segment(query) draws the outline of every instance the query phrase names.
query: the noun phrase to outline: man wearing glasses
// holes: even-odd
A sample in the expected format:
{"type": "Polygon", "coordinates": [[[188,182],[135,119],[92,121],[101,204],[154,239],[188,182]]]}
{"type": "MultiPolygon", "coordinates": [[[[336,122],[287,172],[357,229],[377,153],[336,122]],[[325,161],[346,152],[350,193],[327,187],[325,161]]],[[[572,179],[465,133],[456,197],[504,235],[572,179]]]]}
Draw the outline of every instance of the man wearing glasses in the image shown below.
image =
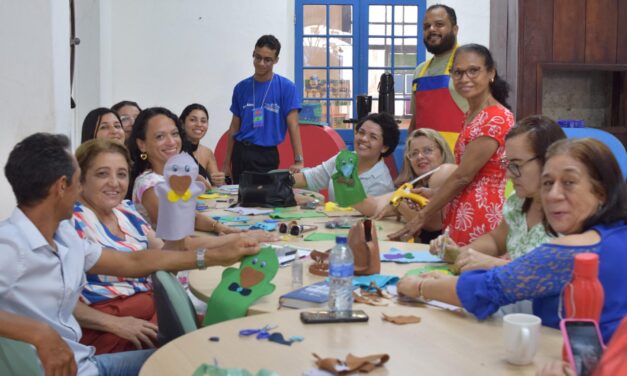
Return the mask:
{"type": "Polygon", "coordinates": [[[419,128],[430,128],[444,133],[445,137],[447,132],[459,133],[463,124],[464,114],[468,109],[468,102],[455,91],[450,75],[450,71],[457,43],[458,25],[454,9],[442,4],[436,4],[428,8],[423,21],[423,41],[428,52],[433,53],[433,57],[417,66],[414,73],[412,89],[411,107],[412,117],[409,128],[408,133],[419,128]]]}
{"type": "Polygon", "coordinates": [[[295,161],[290,167],[291,172],[297,172],[304,167],[304,161],[298,123],[298,113],[301,107],[294,83],[288,79],[273,72],[273,66],[279,61],[280,43],[273,35],[264,35],[258,39],[253,54],[254,75],[239,82],[234,88],[230,110],[233,115],[229,130],[226,156],[223,168],[226,175],[230,175],[234,184],[238,184],[240,174],[244,171],[265,172],[278,168],[280,160],[277,146],[283,142],[286,132],[289,131],[295,161]]]}

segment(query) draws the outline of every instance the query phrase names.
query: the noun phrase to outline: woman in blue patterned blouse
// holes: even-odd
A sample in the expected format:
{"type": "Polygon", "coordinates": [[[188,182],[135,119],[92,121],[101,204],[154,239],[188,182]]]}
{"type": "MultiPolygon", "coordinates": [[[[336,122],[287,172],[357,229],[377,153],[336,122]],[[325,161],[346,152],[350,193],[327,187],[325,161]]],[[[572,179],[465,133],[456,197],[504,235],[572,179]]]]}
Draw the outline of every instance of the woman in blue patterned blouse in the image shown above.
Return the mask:
{"type": "Polygon", "coordinates": [[[461,306],[482,320],[494,313],[502,306],[526,299],[533,300],[533,313],[540,316],[544,325],[557,328],[561,317],[559,298],[564,287],[571,279],[574,255],[583,252],[592,252],[599,255],[599,279],[605,291],[605,302],[599,323],[605,342],[609,340],[620,321],[627,313],[627,279],[623,276],[627,268],[627,203],[627,188],[617,162],[612,153],[604,144],[592,139],[571,139],[557,142],[548,149],[541,180],[541,199],[550,231],[565,235],[545,244],[506,265],[488,270],[476,270],[462,273],[460,277],[445,276],[440,273],[432,273],[418,277],[406,277],[399,282],[398,289],[402,295],[434,299],[461,306]]]}

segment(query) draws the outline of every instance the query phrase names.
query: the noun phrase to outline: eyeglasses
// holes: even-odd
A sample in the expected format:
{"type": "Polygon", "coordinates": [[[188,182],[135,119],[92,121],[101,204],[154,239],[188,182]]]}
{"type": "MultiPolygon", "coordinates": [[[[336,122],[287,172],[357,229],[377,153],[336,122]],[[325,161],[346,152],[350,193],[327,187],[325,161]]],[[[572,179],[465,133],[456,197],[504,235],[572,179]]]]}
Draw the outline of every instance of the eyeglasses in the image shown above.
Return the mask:
{"type": "Polygon", "coordinates": [[[534,157],[527,160],[521,163],[516,163],[512,162],[507,159],[502,159],[501,161],[501,165],[505,168],[515,177],[519,177],[522,175],[521,170],[522,167],[528,163],[539,158],[538,156],[534,156],[534,157]]]}
{"type": "Polygon", "coordinates": [[[461,80],[465,74],[470,79],[472,79],[477,78],[482,69],[482,67],[471,67],[465,70],[458,69],[454,69],[451,73],[452,76],[454,80],[461,80]]]}
{"type": "Polygon", "coordinates": [[[133,124],[136,118],[136,117],[129,116],[123,115],[125,116],[120,116],[120,120],[122,124],[126,125],[133,124]]]}
{"type": "Polygon", "coordinates": [[[409,154],[407,154],[407,158],[412,161],[418,159],[421,153],[424,157],[428,157],[432,155],[435,151],[435,149],[430,147],[426,147],[421,150],[416,150],[409,154]]]}
{"type": "Polygon", "coordinates": [[[262,62],[267,65],[267,64],[271,64],[274,63],[275,59],[271,57],[263,57],[255,53],[253,53],[253,55],[254,61],[258,63],[262,62]]]}
{"type": "Polygon", "coordinates": [[[293,221],[288,223],[283,223],[285,222],[279,224],[279,233],[288,234],[295,236],[298,236],[305,232],[314,230],[318,227],[314,225],[300,225],[293,221]]]}

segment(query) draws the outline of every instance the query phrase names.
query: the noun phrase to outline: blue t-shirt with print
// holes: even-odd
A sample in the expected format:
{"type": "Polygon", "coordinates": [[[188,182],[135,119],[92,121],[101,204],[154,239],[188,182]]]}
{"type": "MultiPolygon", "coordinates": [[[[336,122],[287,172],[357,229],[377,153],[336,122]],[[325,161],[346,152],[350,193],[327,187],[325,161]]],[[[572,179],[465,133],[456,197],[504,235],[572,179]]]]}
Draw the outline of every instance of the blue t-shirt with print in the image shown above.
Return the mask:
{"type": "Polygon", "coordinates": [[[287,129],[287,115],[292,111],[301,109],[300,101],[293,82],[275,73],[272,79],[265,82],[254,81],[254,104],[253,100],[253,77],[246,78],[237,84],[234,89],[230,111],[241,120],[240,130],[234,135],[235,141],[246,141],[261,146],[276,146],[283,142],[287,129]],[[263,105],[263,127],[253,127],[253,109],[263,105]]]}

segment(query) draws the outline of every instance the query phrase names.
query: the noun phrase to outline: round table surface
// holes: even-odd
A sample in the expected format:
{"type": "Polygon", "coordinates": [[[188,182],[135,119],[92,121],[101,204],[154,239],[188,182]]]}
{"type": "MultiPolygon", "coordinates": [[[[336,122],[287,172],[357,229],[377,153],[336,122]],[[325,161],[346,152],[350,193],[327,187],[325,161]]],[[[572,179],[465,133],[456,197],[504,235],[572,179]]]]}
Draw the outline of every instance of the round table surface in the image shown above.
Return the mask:
{"type": "MultiPolygon", "coordinates": [[[[281,267],[272,282],[277,287],[272,294],[262,297],[249,307],[248,314],[275,312],[279,307],[279,297],[295,289],[292,285],[292,280],[290,264],[281,267]]],[[[224,267],[212,267],[205,270],[191,270],[189,276],[189,285],[192,292],[195,296],[204,301],[208,300],[214,289],[220,282],[224,267]]],[[[401,277],[408,271],[426,265],[417,263],[402,264],[391,262],[381,262],[381,275],[393,275],[401,277]]],[[[404,251],[428,251],[428,245],[399,242],[379,241],[380,252],[385,253],[394,248],[404,251]]],[[[295,247],[301,247],[323,251],[332,247],[334,243],[330,241],[302,242],[289,243],[295,247]]],[[[323,280],[325,277],[320,276],[309,273],[308,268],[313,261],[310,259],[306,259],[303,266],[303,286],[323,280]]]]}
{"type": "Polygon", "coordinates": [[[448,311],[422,305],[414,306],[391,305],[386,307],[358,306],[369,314],[368,323],[316,324],[301,324],[298,310],[284,310],[277,312],[250,316],[209,326],[180,337],[161,348],[147,360],[140,372],[141,376],[160,375],[191,375],[202,363],[213,364],[226,368],[245,368],[254,374],[263,367],[283,375],[299,375],[315,367],[313,352],[324,358],[329,357],[343,359],[350,353],[359,356],[387,353],[391,358],[385,365],[374,370],[371,375],[405,375],[412,374],[435,375],[532,375],[547,362],[557,360],[561,358],[562,338],[558,330],[541,327],[538,350],[532,364],[525,366],[515,366],[506,362],[503,346],[501,319],[491,319],[480,323],[468,313],[448,311]],[[279,326],[273,330],[282,333],[284,337],[303,336],[304,342],[296,342],[289,346],[250,337],[242,337],[238,334],[241,329],[261,328],[267,324],[279,326]],[[397,325],[382,320],[382,313],[390,315],[416,315],[422,319],[419,324],[397,325]],[[210,341],[209,337],[219,337],[219,342],[210,341]]]}

